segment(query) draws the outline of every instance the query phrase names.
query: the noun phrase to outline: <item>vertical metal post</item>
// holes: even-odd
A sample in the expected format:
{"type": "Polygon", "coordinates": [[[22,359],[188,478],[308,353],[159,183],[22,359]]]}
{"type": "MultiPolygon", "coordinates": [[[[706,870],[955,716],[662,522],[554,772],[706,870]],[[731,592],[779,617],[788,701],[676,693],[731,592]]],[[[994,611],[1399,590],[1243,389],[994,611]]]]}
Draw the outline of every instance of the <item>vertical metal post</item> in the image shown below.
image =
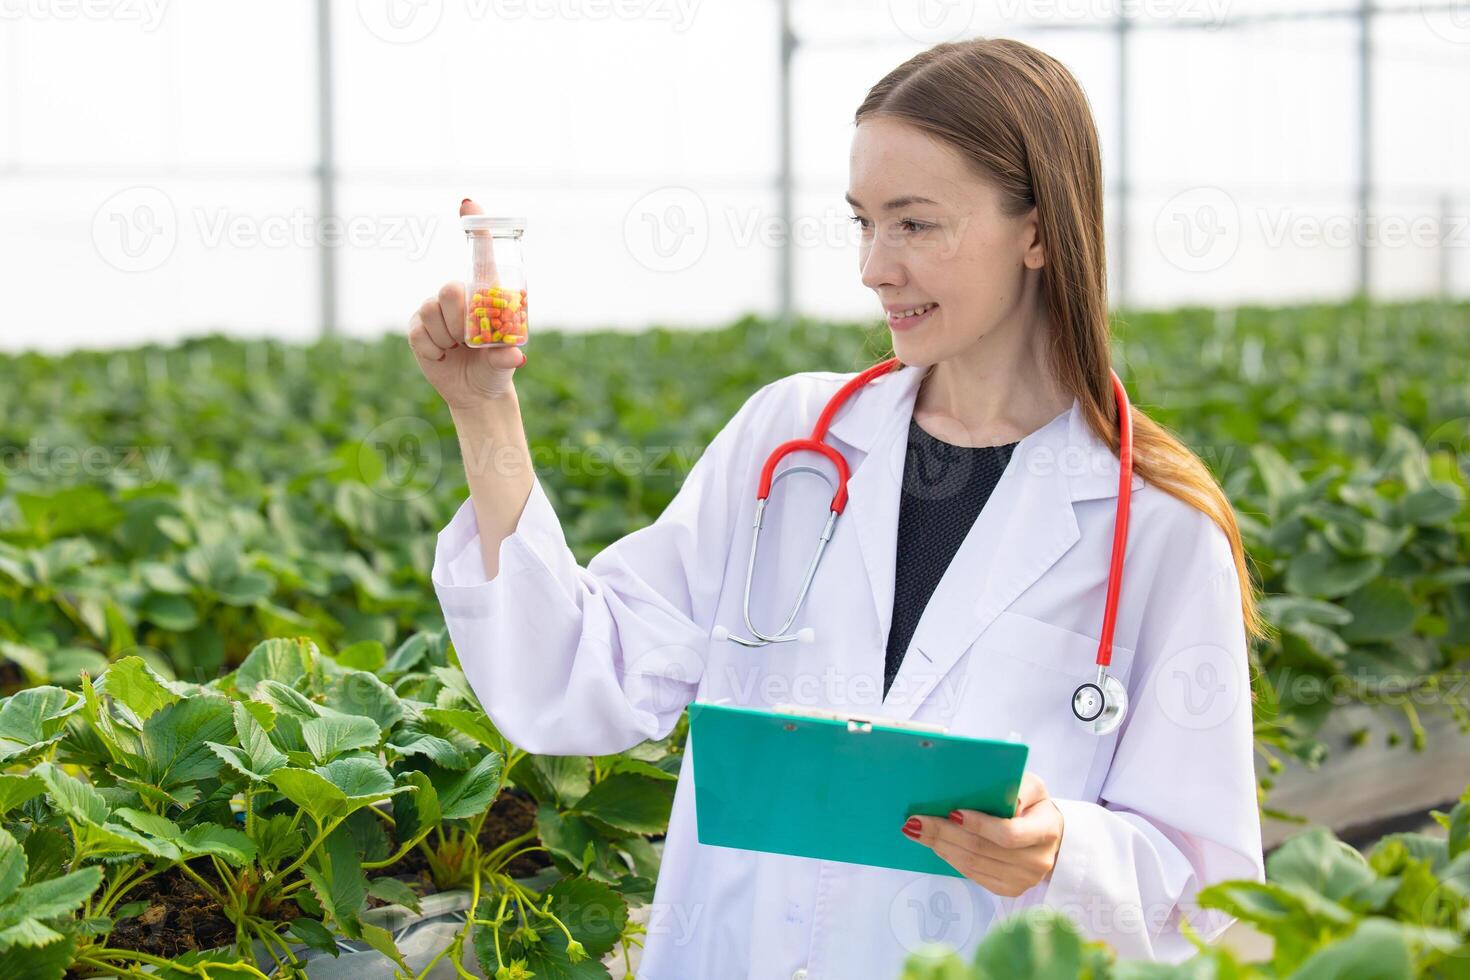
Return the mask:
{"type": "MultiPolygon", "coordinates": [[[[335,174],[333,123],[331,0],[317,0],[317,85],[318,107],[318,220],[323,223],[322,231],[331,230],[334,235],[341,232],[336,226],[335,174]]],[[[319,245],[320,302],[320,332],[323,337],[331,337],[337,330],[337,244],[324,244],[319,245]]]]}
{"type": "Polygon", "coordinates": [[[1451,293],[1451,282],[1453,274],[1451,249],[1447,240],[1448,236],[1452,231],[1452,197],[1447,193],[1442,193],[1439,197],[1439,209],[1437,228],[1438,240],[1437,244],[1438,272],[1437,295],[1440,300],[1447,301],[1451,293]]]}
{"type": "Polygon", "coordinates": [[[1131,179],[1128,148],[1130,91],[1128,78],[1130,21],[1129,6],[1125,4],[1120,10],[1116,24],[1116,58],[1118,111],[1117,148],[1117,198],[1115,204],[1117,219],[1117,244],[1114,262],[1117,272],[1117,292],[1113,306],[1121,309],[1130,301],[1129,256],[1131,245],[1130,218],[1131,179]]]}
{"type": "Polygon", "coordinates": [[[1371,281],[1371,253],[1369,245],[1369,225],[1373,179],[1372,156],[1373,140],[1372,65],[1372,0],[1360,0],[1357,16],[1359,31],[1358,59],[1359,75],[1359,126],[1358,130],[1359,148],[1357,203],[1357,225],[1358,231],[1356,276],[1358,293],[1365,300],[1370,299],[1371,281]]]}
{"type": "Polygon", "coordinates": [[[778,209],[781,229],[778,277],[779,321],[784,331],[793,326],[794,286],[793,214],[792,193],[793,180],[792,145],[792,90],[791,73],[793,57],[797,42],[791,28],[790,0],[778,0],[780,43],[779,90],[779,170],[777,178],[778,209]]]}

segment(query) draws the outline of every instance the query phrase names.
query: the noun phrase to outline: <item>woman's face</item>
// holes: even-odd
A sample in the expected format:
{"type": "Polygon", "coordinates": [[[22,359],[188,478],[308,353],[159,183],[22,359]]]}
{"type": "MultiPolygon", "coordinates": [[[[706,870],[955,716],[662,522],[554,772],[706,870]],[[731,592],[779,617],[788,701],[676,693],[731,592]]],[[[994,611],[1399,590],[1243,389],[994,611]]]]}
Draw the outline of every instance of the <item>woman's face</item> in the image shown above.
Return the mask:
{"type": "Polygon", "coordinates": [[[957,151],[903,120],[875,117],[859,123],[851,146],[849,200],[861,237],[859,266],[863,283],[874,290],[886,312],[895,353],[904,364],[926,366],[943,360],[1009,325],[1023,327],[1040,301],[1034,272],[1043,261],[1034,208],[1020,218],[1003,215],[996,187],[976,176],[957,151]],[[909,318],[898,314],[932,305],[927,313],[909,318]]]}

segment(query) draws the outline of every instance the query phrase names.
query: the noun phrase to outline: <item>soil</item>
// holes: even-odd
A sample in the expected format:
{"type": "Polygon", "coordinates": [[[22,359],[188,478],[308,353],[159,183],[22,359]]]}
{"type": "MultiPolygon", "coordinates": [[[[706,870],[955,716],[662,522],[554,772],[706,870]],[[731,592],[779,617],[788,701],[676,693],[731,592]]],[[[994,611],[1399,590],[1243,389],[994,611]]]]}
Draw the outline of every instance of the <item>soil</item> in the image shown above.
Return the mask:
{"type": "MultiPolygon", "coordinates": [[[[487,852],[500,844],[523,834],[534,827],[537,809],[535,800],[518,787],[508,786],[495,800],[485,821],[478,839],[483,852],[487,852]]],[[[513,877],[531,877],[552,863],[545,851],[535,851],[512,858],[505,871],[513,877]]],[[[413,876],[433,889],[429,877],[427,857],[416,849],[387,871],[397,877],[413,876]]],[[[534,846],[537,839],[533,838],[524,843],[522,847],[534,846]]],[[[369,904],[384,904],[370,898],[369,904]]]]}
{"type": "MultiPolygon", "coordinates": [[[[213,949],[234,942],[235,928],[219,906],[190,879],[174,868],[149,880],[127,894],[123,902],[148,901],[148,907],[142,914],[117,921],[107,946],[172,958],[189,951],[213,949]]],[[[482,847],[488,850],[533,828],[537,809],[534,799],[514,786],[506,788],[494,802],[479,837],[482,847]]],[[[371,877],[394,876],[424,886],[420,891],[434,891],[424,855],[416,849],[395,865],[372,872],[371,877]]],[[[544,850],[519,856],[511,861],[506,871],[515,877],[530,877],[551,863],[544,850]]],[[[206,863],[192,868],[215,888],[223,888],[206,863]]],[[[288,921],[300,914],[294,902],[284,902],[277,921],[288,921]]],[[[387,904],[370,896],[369,908],[387,904]]]]}
{"type": "MultiPolygon", "coordinates": [[[[215,948],[233,942],[236,930],[217,903],[203,892],[196,883],[176,869],[170,869],[130,891],[124,902],[146,901],[150,904],[140,915],[119,920],[107,941],[110,947],[136,950],[169,958],[191,951],[215,948]]],[[[206,864],[192,868],[214,888],[224,888],[206,864]]],[[[294,903],[287,903],[283,919],[294,918],[296,913],[294,903]]]]}

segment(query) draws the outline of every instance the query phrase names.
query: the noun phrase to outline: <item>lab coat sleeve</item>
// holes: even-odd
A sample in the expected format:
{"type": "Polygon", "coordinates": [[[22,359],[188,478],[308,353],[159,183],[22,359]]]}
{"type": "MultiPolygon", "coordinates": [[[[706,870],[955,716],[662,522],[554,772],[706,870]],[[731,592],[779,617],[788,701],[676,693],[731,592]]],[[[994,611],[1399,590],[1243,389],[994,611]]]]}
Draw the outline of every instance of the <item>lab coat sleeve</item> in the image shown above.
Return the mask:
{"type": "Polygon", "coordinates": [[[1249,670],[1238,579],[1232,564],[1190,595],[1172,598],[1177,611],[1163,642],[1144,654],[1142,681],[1130,693],[1131,702],[1098,803],[1054,798],[1065,822],[1060,850],[1039,902],[1067,913],[1087,938],[1107,941],[1121,958],[1179,962],[1194,956],[1195,948],[1178,929],[1181,914],[1204,940],[1215,941],[1235,919],[1217,910],[1197,908],[1195,897],[1204,886],[1230,879],[1265,880],[1255,772],[1249,670]]]}
{"type": "Polygon", "coordinates": [[[431,579],[464,673],[499,732],[521,749],[543,755],[600,755],[621,752],[646,740],[665,737],[695,694],[701,679],[740,494],[755,492],[736,476],[733,457],[770,384],[749,399],[699,456],[673,500],[653,523],[626,535],[580,566],[567,544],[558,518],[538,476],[516,527],[500,544],[498,574],[486,579],[473,500],[466,498],[437,540],[431,579]]]}

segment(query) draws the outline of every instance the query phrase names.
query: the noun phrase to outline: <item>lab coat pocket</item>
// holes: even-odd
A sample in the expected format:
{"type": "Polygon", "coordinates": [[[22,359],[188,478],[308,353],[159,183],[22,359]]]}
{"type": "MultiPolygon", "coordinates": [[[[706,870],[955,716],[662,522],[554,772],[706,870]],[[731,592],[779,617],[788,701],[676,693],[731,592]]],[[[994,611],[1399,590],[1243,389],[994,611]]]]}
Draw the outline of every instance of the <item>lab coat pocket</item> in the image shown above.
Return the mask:
{"type": "MultiPolygon", "coordinates": [[[[969,696],[964,707],[964,719],[982,724],[984,736],[1021,741],[1029,746],[1026,768],[1040,776],[1052,796],[1093,801],[1102,776],[1093,777],[1094,762],[1110,760],[1116,732],[1103,736],[1092,734],[1075,718],[1070,704],[1077,686],[1096,679],[1097,639],[1011,611],[1003,611],[975,642],[970,652],[969,696]]],[[[1133,651],[1114,644],[1109,672],[1127,687],[1133,651]]]]}

